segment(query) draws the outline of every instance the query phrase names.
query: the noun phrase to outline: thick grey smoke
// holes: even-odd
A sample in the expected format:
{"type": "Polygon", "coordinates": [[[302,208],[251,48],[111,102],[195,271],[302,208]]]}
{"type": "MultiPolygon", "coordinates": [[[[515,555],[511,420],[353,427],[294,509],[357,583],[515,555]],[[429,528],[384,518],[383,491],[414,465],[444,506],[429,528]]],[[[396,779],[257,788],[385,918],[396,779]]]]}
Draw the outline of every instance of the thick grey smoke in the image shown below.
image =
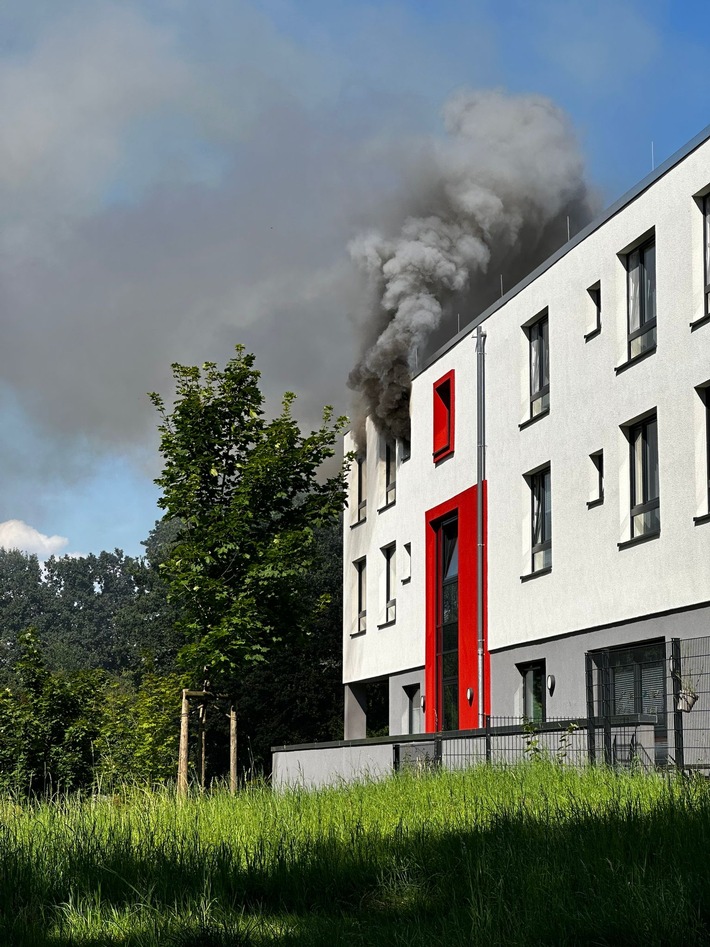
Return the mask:
{"type": "Polygon", "coordinates": [[[423,161],[409,201],[410,209],[393,237],[379,231],[363,234],[350,244],[351,255],[369,276],[373,302],[361,327],[362,354],[348,381],[358,396],[354,431],[361,440],[365,414],[369,414],[378,428],[391,436],[409,436],[409,395],[412,372],[431,346],[456,330],[446,325],[460,314],[463,325],[488,306],[500,295],[500,277],[508,290],[567,240],[567,216],[576,231],[588,221],[594,208],[578,143],[566,115],[548,99],[538,96],[509,96],[499,91],[469,92],[457,94],[443,109],[448,138],[433,145],[423,161]]]}

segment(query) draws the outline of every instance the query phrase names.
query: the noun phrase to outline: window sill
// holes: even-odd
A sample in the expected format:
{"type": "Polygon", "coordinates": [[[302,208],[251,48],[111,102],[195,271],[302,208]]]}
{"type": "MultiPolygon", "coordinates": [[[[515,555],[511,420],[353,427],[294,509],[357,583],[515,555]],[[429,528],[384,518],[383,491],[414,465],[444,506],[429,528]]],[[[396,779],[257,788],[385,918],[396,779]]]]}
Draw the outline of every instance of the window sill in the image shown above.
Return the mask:
{"type": "Polygon", "coordinates": [[[710,324],[710,312],[704,316],[694,321],[689,324],[691,332],[696,330],[707,324],[710,324]]]}
{"type": "Polygon", "coordinates": [[[400,580],[402,585],[411,583],[411,576],[409,576],[404,578],[400,580]]]}
{"type": "Polygon", "coordinates": [[[539,420],[549,415],[550,411],[549,406],[536,415],[519,424],[519,429],[521,431],[530,426],[539,420]]]}
{"type": "Polygon", "coordinates": [[[621,550],[647,542],[656,539],[660,537],[660,528],[658,531],[641,535],[619,543],[617,545],[619,550],[621,550]]]}
{"type": "Polygon", "coordinates": [[[695,526],[703,525],[710,522],[710,511],[709,513],[699,516],[692,518],[695,526]]]}
{"type": "Polygon", "coordinates": [[[549,566],[542,569],[537,570],[528,574],[520,576],[520,582],[526,582],[539,577],[550,574],[552,571],[552,566],[549,566]]]}
{"type": "Polygon", "coordinates": [[[361,637],[365,635],[366,633],[366,629],[363,630],[357,631],[355,631],[350,633],[350,637],[351,639],[361,637]]]}
{"type": "Polygon", "coordinates": [[[584,339],[585,343],[590,341],[600,335],[602,330],[600,325],[599,325],[584,335],[584,339]]]}
{"type": "Polygon", "coordinates": [[[604,501],[604,496],[595,499],[587,502],[587,510],[603,505],[604,501]]]}
{"type": "Polygon", "coordinates": [[[656,352],[656,345],[648,349],[640,354],[628,359],[627,361],[618,366],[616,366],[614,370],[617,375],[621,374],[629,368],[648,358],[656,352]]]}
{"type": "Polygon", "coordinates": [[[379,508],[378,507],[377,513],[379,514],[395,506],[396,504],[396,500],[391,502],[390,502],[379,508]]]}
{"type": "Polygon", "coordinates": [[[395,625],[396,623],[396,619],[380,624],[377,625],[378,630],[381,629],[387,628],[395,625]]]}
{"type": "Polygon", "coordinates": [[[448,448],[432,455],[433,463],[437,465],[453,455],[455,450],[452,448],[448,448]]]}
{"type": "Polygon", "coordinates": [[[363,516],[363,518],[351,524],[350,525],[350,529],[354,529],[362,525],[366,522],[367,518],[363,516]]]}

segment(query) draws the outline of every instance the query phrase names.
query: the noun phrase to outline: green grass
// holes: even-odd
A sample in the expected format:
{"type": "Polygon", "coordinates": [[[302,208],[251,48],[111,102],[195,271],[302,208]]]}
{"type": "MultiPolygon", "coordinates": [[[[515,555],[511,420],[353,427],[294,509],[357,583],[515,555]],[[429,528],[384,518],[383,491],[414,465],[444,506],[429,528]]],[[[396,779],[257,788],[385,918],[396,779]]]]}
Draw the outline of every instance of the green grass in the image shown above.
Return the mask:
{"type": "Polygon", "coordinates": [[[307,945],[615,945],[689,945],[710,943],[710,784],[704,780],[595,770],[578,771],[550,763],[532,763],[509,769],[478,768],[455,774],[403,775],[384,782],[321,791],[273,793],[266,787],[250,789],[233,798],[220,791],[180,803],[170,794],[130,790],[103,798],[66,798],[30,804],[0,798],[0,945],[19,947],[97,947],[101,945],[203,947],[274,944],[307,945]]]}

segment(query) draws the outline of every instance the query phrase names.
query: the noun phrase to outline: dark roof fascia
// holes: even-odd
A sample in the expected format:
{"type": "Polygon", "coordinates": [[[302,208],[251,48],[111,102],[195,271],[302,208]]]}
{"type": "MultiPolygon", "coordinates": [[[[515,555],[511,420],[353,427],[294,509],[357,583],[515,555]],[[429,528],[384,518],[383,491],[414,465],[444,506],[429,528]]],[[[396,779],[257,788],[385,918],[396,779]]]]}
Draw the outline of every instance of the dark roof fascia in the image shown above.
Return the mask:
{"type": "Polygon", "coordinates": [[[541,264],[526,277],[480,314],[428,358],[420,369],[413,372],[414,378],[426,370],[511,300],[584,240],[636,199],[710,138],[710,124],[698,134],[607,208],[597,217],[541,264]]]}

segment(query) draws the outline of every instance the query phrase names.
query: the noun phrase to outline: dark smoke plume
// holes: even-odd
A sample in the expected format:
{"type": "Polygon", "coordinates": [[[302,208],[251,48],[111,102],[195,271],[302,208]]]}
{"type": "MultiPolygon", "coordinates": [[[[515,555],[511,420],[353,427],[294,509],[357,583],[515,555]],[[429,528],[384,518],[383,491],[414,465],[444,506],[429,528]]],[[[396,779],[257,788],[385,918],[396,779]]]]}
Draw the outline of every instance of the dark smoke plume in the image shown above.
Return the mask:
{"type": "Polygon", "coordinates": [[[501,275],[507,291],[567,240],[567,216],[576,231],[589,221],[596,206],[585,175],[580,148],[566,115],[548,99],[537,96],[510,96],[498,91],[460,93],[444,106],[446,139],[433,145],[420,170],[418,185],[409,196],[409,209],[395,237],[376,231],[361,235],[350,244],[350,253],[369,278],[374,299],[361,329],[362,355],[349,377],[349,386],[356,391],[354,434],[361,445],[365,416],[369,414],[379,430],[395,438],[409,435],[409,396],[412,373],[434,344],[441,344],[455,332],[457,313],[464,325],[499,297],[501,275]]]}

